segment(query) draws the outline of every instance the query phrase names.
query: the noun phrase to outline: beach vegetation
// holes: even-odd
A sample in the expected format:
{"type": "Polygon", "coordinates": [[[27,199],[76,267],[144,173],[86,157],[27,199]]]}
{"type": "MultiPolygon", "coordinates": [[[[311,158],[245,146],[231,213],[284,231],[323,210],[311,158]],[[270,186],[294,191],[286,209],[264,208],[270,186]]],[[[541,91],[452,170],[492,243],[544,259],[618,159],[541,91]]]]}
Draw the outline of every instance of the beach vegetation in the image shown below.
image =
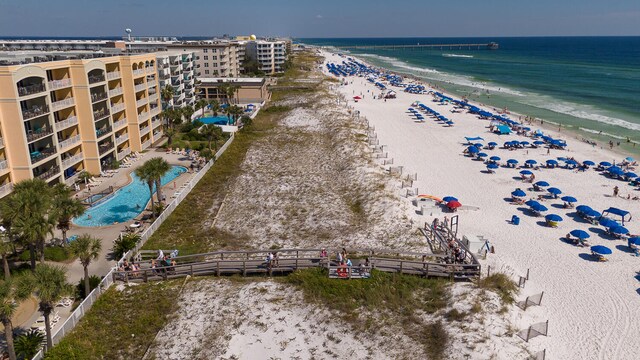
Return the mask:
{"type": "Polygon", "coordinates": [[[519,290],[517,284],[505,274],[496,272],[486,277],[480,278],[478,281],[478,285],[480,288],[495,292],[499,295],[501,299],[504,304],[513,304],[515,301],[515,296],[519,290]]]}
{"type": "Polygon", "coordinates": [[[119,291],[115,285],[104,292],[85,315],[76,328],[67,335],[53,348],[46,353],[45,359],[56,360],[105,359],[141,359],[152,344],[156,335],[167,323],[177,308],[179,286],[182,281],[167,281],[158,283],[150,283],[127,287],[119,291]]]}
{"type": "Polygon", "coordinates": [[[43,346],[45,338],[44,334],[40,331],[35,329],[31,329],[25,333],[18,335],[15,340],[15,352],[18,357],[22,359],[32,359],[40,350],[43,346]]]}
{"type": "MultiPolygon", "coordinates": [[[[68,248],[62,246],[56,245],[46,246],[44,249],[44,257],[45,261],[60,262],[67,263],[73,260],[72,254],[70,252],[68,248]]],[[[30,255],[29,251],[24,251],[18,256],[18,260],[28,262],[30,259],[30,255]]]]}
{"type": "Polygon", "coordinates": [[[140,240],[141,239],[139,234],[126,234],[119,237],[115,240],[113,245],[112,252],[113,259],[119,260],[124,254],[133,249],[140,240]]]}
{"type": "Polygon", "coordinates": [[[83,234],[75,240],[69,245],[69,250],[73,257],[78,259],[83,267],[84,275],[84,280],[85,294],[90,294],[90,284],[88,267],[93,260],[97,259],[100,254],[102,247],[101,240],[88,234],[83,234]]]}
{"type": "Polygon", "coordinates": [[[87,295],[92,291],[99,286],[102,279],[98,276],[94,275],[92,275],[88,278],[89,286],[89,292],[86,292],[86,289],[85,284],[86,286],[85,278],[80,279],[80,280],[76,286],[76,288],[77,298],[82,299],[86,298],[87,295]]]}
{"type": "Polygon", "coordinates": [[[11,280],[6,280],[4,281],[0,281],[0,321],[3,325],[4,331],[5,342],[10,359],[16,359],[16,352],[14,348],[14,339],[12,319],[16,312],[18,307],[18,304],[28,298],[30,294],[28,291],[23,291],[18,287],[17,287],[15,282],[11,280]]]}

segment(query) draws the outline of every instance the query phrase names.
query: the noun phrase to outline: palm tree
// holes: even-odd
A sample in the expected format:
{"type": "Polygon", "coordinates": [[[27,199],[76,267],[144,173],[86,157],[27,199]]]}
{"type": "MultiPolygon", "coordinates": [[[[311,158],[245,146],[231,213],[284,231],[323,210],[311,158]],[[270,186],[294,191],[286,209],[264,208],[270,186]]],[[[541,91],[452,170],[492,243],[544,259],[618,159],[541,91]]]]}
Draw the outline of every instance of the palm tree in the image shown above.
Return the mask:
{"type": "Polygon", "coordinates": [[[8,261],[8,256],[12,253],[14,248],[14,244],[9,240],[4,239],[4,235],[0,240],[0,256],[2,256],[4,275],[5,282],[11,280],[11,274],[8,261]]]}
{"type": "Polygon", "coordinates": [[[88,296],[90,292],[90,285],[88,267],[92,261],[99,257],[102,246],[100,239],[92,237],[88,234],[83,234],[70,244],[69,249],[72,255],[78,258],[83,267],[84,275],[85,296],[88,296]]]}
{"type": "Polygon", "coordinates": [[[71,197],[71,189],[64,184],[61,183],[54,186],[53,191],[54,195],[53,199],[52,216],[57,222],[57,227],[62,233],[63,243],[66,243],[67,239],[66,235],[69,228],[70,230],[71,220],[80,216],[84,213],[85,209],[84,205],[77,199],[71,197]]]}
{"type": "Polygon", "coordinates": [[[224,109],[223,108],[224,113],[227,117],[228,119],[227,123],[228,125],[231,121],[232,107],[227,105],[224,109]]]}
{"type": "Polygon", "coordinates": [[[221,110],[221,109],[219,101],[214,99],[214,100],[209,101],[209,105],[212,112],[212,115],[216,118],[221,110]]]}
{"type": "Polygon", "coordinates": [[[39,259],[41,263],[44,263],[44,246],[46,237],[54,235],[53,231],[55,224],[54,218],[48,218],[45,214],[35,213],[21,217],[15,222],[14,226],[16,230],[20,235],[22,242],[29,247],[31,258],[31,267],[34,271],[36,264],[36,254],[39,255],[39,259]]]}
{"type": "Polygon", "coordinates": [[[198,110],[202,109],[202,115],[204,118],[205,107],[210,103],[205,99],[201,99],[197,101],[195,105],[195,109],[198,110]]]}
{"type": "Polygon", "coordinates": [[[15,349],[16,355],[20,356],[23,359],[32,359],[40,350],[44,342],[45,338],[41,331],[34,329],[30,329],[28,332],[20,335],[15,339],[15,349]]]}
{"type": "MultiPolygon", "coordinates": [[[[166,105],[168,105],[172,99],[174,94],[174,90],[171,84],[167,84],[161,91],[161,96],[164,101],[166,105]]],[[[171,108],[173,108],[173,105],[171,105],[171,108]]]]}
{"type": "Polygon", "coordinates": [[[240,107],[236,105],[232,105],[234,106],[231,106],[229,112],[231,116],[232,116],[234,120],[232,124],[237,125],[238,119],[244,112],[244,110],[240,107]]]}
{"type": "Polygon", "coordinates": [[[154,192],[153,188],[154,184],[154,180],[153,175],[147,161],[141,166],[137,168],[134,172],[137,177],[148,185],[150,193],[151,209],[154,209],[154,203],[153,196],[154,192]]]}
{"type": "Polygon", "coordinates": [[[227,105],[229,101],[228,96],[230,84],[225,82],[225,83],[220,84],[217,89],[218,89],[218,94],[223,95],[226,104],[227,102],[227,105]]]}
{"type": "Polygon", "coordinates": [[[235,102],[235,98],[236,94],[240,87],[237,85],[233,84],[229,84],[226,90],[226,93],[228,101],[229,104],[235,102]]]}
{"type": "Polygon", "coordinates": [[[204,126],[202,130],[201,130],[203,135],[208,139],[208,146],[209,150],[213,150],[211,148],[211,142],[214,141],[215,146],[217,149],[217,141],[221,138],[222,134],[222,132],[221,128],[213,124],[208,124],[204,126]]]}
{"type": "Polygon", "coordinates": [[[4,327],[6,345],[11,360],[16,360],[16,355],[14,347],[12,318],[20,302],[26,299],[31,293],[27,291],[19,291],[14,285],[13,281],[0,281],[0,321],[4,327]]]}
{"type": "Polygon", "coordinates": [[[151,173],[153,174],[154,181],[156,185],[156,191],[159,204],[163,201],[161,180],[163,176],[167,174],[171,169],[171,165],[167,161],[160,157],[156,157],[151,159],[147,161],[151,169],[151,173]]]}
{"type": "Polygon", "coordinates": [[[185,118],[187,122],[191,122],[191,118],[192,116],[195,112],[194,108],[191,106],[187,105],[181,109],[182,113],[182,114],[185,118]]]}
{"type": "Polygon", "coordinates": [[[167,138],[167,146],[169,146],[170,147],[172,143],[172,139],[175,134],[175,130],[169,128],[167,129],[166,129],[164,133],[167,138]]]}
{"type": "Polygon", "coordinates": [[[47,349],[51,349],[53,346],[50,320],[50,316],[56,305],[63,297],[72,294],[73,290],[71,285],[67,283],[66,274],[66,270],[64,267],[45,264],[40,264],[34,272],[26,274],[17,284],[18,292],[22,294],[27,293],[34,293],[39,300],[39,311],[44,315],[47,344],[47,349]]]}

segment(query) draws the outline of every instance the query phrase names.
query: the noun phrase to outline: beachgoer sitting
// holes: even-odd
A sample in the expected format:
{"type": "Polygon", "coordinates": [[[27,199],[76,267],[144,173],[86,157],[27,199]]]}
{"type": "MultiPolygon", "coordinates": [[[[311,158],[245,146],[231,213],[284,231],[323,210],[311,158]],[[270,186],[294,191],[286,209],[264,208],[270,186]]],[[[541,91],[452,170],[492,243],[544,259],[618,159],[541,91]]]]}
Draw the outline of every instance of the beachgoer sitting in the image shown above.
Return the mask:
{"type": "Polygon", "coordinates": [[[593,251],[591,253],[593,257],[594,257],[599,261],[604,262],[609,260],[604,256],[593,251]]]}

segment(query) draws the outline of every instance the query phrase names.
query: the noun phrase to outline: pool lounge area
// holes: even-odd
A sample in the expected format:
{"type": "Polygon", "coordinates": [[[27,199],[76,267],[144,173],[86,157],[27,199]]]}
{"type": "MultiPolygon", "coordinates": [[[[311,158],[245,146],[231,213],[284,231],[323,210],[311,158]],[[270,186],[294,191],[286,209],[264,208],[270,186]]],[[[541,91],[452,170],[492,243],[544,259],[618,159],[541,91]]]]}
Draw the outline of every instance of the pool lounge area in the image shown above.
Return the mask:
{"type": "Polygon", "coordinates": [[[204,117],[197,119],[200,121],[204,124],[225,125],[232,124],[230,123],[234,120],[232,119],[231,119],[226,116],[218,116],[214,117],[204,117]]]}
{"type": "MultiPolygon", "coordinates": [[[[133,173],[131,173],[132,181],[128,184],[95,205],[87,209],[82,216],[73,220],[74,225],[86,227],[94,227],[105,226],[124,223],[133,219],[142,213],[150,199],[149,189],[146,183],[144,183],[133,173]]],[[[173,165],[171,169],[161,180],[162,185],[166,185],[188,171],[186,167],[173,165]]]]}

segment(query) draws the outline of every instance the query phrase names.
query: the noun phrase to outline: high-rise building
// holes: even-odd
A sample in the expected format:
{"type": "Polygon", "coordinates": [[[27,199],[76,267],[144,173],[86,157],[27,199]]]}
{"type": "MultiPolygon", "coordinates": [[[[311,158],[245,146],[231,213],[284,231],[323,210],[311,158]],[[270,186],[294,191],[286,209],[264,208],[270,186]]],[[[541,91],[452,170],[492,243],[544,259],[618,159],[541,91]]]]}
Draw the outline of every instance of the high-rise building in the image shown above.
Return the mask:
{"type": "Polygon", "coordinates": [[[195,91],[195,80],[196,54],[192,52],[170,51],[166,52],[160,52],[156,53],[161,94],[164,88],[169,84],[173,90],[173,95],[172,99],[168,100],[161,98],[164,107],[183,107],[188,105],[193,106],[196,100],[195,91]]]}
{"type": "Polygon", "coordinates": [[[168,50],[174,50],[195,53],[196,57],[196,63],[195,76],[200,77],[235,77],[240,75],[243,58],[239,57],[243,52],[239,43],[232,41],[227,41],[217,40],[215,41],[209,41],[187,42],[167,45],[168,50]]]}
{"type": "Polygon", "coordinates": [[[246,42],[246,57],[258,62],[259,69],[267,74],[272,74],[284,72],[284,64],[286,60],[287,52],[287,42],[282,40],[256,40],[246,42]]]}
{"type": "Polygon", "coordinates": [[[116,161],[121,161],[132,152],[146,149],[163,135],[162,122],[159,117],[160,109],[159,86],[156,68],[156,53],[133,55],[107,56],[97,53],[82,53],[74,57],[68,53],[59,54],[43,53],[14,53],[10,54],[10,65],[0,65],[0,198],[11,192],[13,184],[25,179],[40,178],[50,183],[74,183],[82,170],[96,175],[116,161]],[[63,60],[47,61],[48,57],[68,57],[63,60]]]}

